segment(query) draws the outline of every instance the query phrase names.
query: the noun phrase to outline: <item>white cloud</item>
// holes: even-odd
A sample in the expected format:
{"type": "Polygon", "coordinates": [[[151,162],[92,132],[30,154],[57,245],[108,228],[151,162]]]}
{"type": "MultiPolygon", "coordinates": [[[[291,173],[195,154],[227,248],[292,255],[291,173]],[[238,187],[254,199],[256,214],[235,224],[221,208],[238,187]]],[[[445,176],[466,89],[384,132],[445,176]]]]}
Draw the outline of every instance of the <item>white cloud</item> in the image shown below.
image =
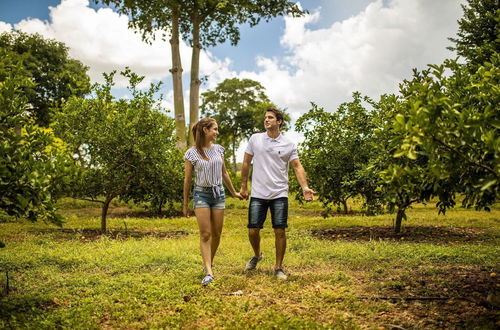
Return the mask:
{"type": "MultiPolygon", "coordinates": [[[[37,19],[26,19],[14,25],[16,29],[29,33],[39,33],[45,37],[52,38],[65,43],[69,48],[70,55],[90,67],[89,74],[93,81],[102,81],[101,73],[116,70],[120,71],[126,66],[130,67],[136,74],[147,76],[142,86],[148,84],[152,81],[165,80],[170,77],[171,57],[170,45],[168,41],[163,41],[160,32],[157,33],[155,40],[150,44],[143,42],[140,34],[128,29],[128,18],[115,12],[108,8],[103,8],[96,10],[89,8],[89,0],[62,0],[60,4],[55,7],[50,7],[50,22],[37,19]]],[[[206,74],[207,70],[211,70],[215,67],[226,68],[230,60],[221,61],[204,52],[201,56],[201,74],[206,74]]],[[[190,68],[191,49],[181,41],[181,56],[184,73],[188,73],[190,68]]],[[[125,87],[126,83],[124,79],[117,79],[117,87],[125,87]]]]}
{"type": "Polygon", "coordinates": [[[0,33],[6,32],[10,32],[12,30],[12,26],[10,24],[0,21],[0,33]]]}
{"type": "Polygon", "coordinates": [[[321,13],[315,12],[299,19],[289,17],[285,18],[286,28],[281,40],[282,46],[286,48],[291,55],[283,58],[258,58],[257,63],[259,70],[255,72],[241,72],[240,75],[262,82],[272,100],[281,106],[287,107],[291,112],[304,113],[309,109],[309,102],[313,101],[324,107],[329,111],[334,111],[339,104],[349,100],[352,92],[359,91],[376,99],[383,93],[397,92],[398,84],[405,78],[410,78],[412,68],[424,69],[428,63],[440,63],[446,58],[455,56],[445,48],[451,43],[446,39],[455,35],[458,27],[456,21],[461,15],[460,1],[452,0],[391,0],[385,7],[382,0],[377,0],[368,5],[365,10],[350,18],[336,23],[325,29],[308,29],[307,24],[317,21],[321,13]]]}

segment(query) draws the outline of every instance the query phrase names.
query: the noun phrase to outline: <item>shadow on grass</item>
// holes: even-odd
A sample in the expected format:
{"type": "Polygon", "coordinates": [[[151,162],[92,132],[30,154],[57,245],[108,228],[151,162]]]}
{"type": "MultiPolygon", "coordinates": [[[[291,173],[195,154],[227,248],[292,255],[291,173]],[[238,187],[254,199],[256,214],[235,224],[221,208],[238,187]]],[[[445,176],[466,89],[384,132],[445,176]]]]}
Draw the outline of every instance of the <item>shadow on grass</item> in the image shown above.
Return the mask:
{"type": "Polygon", "coordinates": [[[351,227],[337,227],[329,229],[313,230],[311,232],[312,236],[321,239],[355,241],[366,241],[381,240],[422,243],[433,243],[442,244],[472,242],[489,242],[494,243],[499,235],[488,233],[482,228],[445,227],[433,226],[405,226],[401,232],[396,234],[392,227],[373,226],[369,227],[363,226],[355,226],[351,227]]]}
{"type": "MultiPolygon", "coordinates": [[[[58,302],[50,298],[37,295],[15,295],[15,290],[8,295],[4,295],[0,296],[0,320],[5,320],[9,325],[9,321],[14,317],[14,322],[22,321],[26,318],[32,318],[46,313],[50,310],[57,307],[58,302]]],[[[16,329],[16,326],[11,327],[16,329]]]]}
{"type": "MultiPolygon", "coordinates": [[[[174,210],[164,210],[160,213],[142,209],[132,209],[125,206],[111,206],[108,212],[108,219],[116,218],[120,219],[125,218],[170,218],[182,217],[182,210],[172,209],[174,210]]],[[[100,217],[102,210],[100,207],[87,207],[85,208],[73,208],[63,209],[61,213],[67,216],[86,217],[100,217]]]]}
{"type": "Polygon", "coordinates": [[[190,234],[186,231],[181,230],[171,231],[143,231],[119,229],[109,230],[103,233],[100,229],[81,229],[59,228],[52,228],[48,229],[34,229],[30,232],[37,234],[51,234],[57,239],[61,239],[72,240],[77,239],[83,241],[93,241],[102,237],[107,237],[112,239],[121,240],[132,238],[136,239],[140,239],[148,237],[168,239],[182,237],[190,234]]]}

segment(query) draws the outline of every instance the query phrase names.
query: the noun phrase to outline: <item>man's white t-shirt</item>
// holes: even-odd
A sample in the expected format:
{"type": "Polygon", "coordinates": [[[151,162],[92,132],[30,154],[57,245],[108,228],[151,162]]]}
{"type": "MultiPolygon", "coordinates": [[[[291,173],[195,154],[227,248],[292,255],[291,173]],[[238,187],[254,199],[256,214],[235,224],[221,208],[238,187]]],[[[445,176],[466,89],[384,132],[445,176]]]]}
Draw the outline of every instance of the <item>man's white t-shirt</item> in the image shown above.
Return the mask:
{"type": "Polygon", "coordinates": [[[275,139],[268,136],[267,132],[252,135],[246,148],[245,152],[253,156],[253,165],[252,182],[251,197],[263,199],[274,199],[282,197],[288,197],[288,177],[289,163],[293,160],[298,158],[297,148],[295,144],[281,134],[275,139]]]}

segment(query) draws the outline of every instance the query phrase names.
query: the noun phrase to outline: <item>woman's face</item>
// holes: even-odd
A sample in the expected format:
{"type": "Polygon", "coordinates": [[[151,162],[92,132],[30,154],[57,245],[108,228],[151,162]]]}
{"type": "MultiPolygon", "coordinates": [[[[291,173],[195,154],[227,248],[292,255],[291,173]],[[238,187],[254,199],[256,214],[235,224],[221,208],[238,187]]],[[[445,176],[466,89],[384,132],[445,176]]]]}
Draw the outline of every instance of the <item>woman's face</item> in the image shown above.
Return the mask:
{"type": "Polygon", "coordinates": [[[217,123],[214,122],[209,128],[204,128],[205,136],[206,140],[214,142],[219,134],[218,127],[217,123]]]}

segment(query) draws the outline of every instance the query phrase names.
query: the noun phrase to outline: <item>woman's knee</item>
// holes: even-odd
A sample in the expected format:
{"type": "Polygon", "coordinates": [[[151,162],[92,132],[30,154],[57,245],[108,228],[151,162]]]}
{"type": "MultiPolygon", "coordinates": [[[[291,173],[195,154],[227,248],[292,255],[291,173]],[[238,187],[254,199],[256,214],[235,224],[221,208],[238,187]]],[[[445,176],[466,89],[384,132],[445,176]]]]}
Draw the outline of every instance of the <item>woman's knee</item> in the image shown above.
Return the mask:
{"type": "Polygon", "coordinates": [[[211,232],[209,231],[201,231],[200,234],[200,239],[205,242],[210,240],[212,236],[211,232]]]}

